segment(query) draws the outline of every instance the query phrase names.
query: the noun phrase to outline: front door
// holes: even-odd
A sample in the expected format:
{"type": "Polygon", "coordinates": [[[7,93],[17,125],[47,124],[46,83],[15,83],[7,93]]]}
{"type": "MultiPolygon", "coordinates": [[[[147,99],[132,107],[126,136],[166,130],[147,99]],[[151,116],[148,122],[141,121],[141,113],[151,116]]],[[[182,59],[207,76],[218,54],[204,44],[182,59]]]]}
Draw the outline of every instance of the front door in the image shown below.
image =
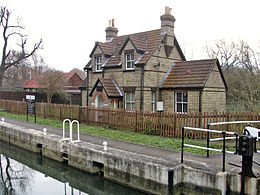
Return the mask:
{"type": "MultiPolygon", "coordinates": [[[[103,108],[104,106],[104,100],[102,95],[97,95],[95,101],[95,107],[97,108],[103,108]]],[[[103,111],[102,111],[98,109],[95,111],[95,122],[100,123],[102,122],[103,118],[103,111]]]]}
{"type": "Polygon", "coordinates": [[[103,108],[104,106],[104,100],[102,96],[103,95],[98,95],[97,97],[96,95],[95,103],[95,107],[98,108],[103,108]]]}

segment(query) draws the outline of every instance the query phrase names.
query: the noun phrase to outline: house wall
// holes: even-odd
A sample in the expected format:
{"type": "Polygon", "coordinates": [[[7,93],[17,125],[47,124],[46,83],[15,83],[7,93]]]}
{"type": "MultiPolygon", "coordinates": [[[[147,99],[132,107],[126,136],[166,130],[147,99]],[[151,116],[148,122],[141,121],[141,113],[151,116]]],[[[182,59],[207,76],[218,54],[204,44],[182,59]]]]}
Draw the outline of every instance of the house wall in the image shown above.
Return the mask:
{"type": "Polygon", "coordinates": [[[205,87],[202,93],[202,112],[220,112],[225,111],[226,103],[226,91],[225,86],[220,74],[219,70],[217,66],[215,66],[208,79],[205,85],[205,87]]]}
{"type": "MultiPolygon", "coordinates": [[[[158,88],[159,86],[166,74],[173,64],[173,62],[179,61],[183,61],[176,47],[173,48],[169,57],[167,59],[166,55],[164,45],[162,42],[158,47],[154,52],[149,60],[145,66],[144,85],[144,111],[151,111],[152,90],[150,89],[155,87],[158,88]]],[[[166,107],[168,111],[169,110],[174,110],[171,104],[172,100],[173,98],[174,100],[174,93],[170,93],[170,94],[163,96],[162,99],[166,104],[163,106],[166,107]]],[[[157,88],[156,95],[156,102],[159,101],[159,92],[157,88]]]]}
{"type": "Polygon", "coordinates": [[[191,113],[195,113],[199,112],[199,97],[200,91],[195,90],[193,91],[184,91],[166,90],[162,90],[162,98],[164,106],[164,111],[167,112],[175,112],[175,93],[178,92],[188,92],[188,112],[191,113]]]}
{"type": "Polygon", "coordinates": [[[66,86],[80,86],[83,80],[76,74],[75,74],[67,81],[66,86]]]}
{"type": "Polygon", "coordinates": [[[191,113],[195,113],[199,112],[199,101],[200,91],[189,91],[188,94],[188,112],[191,113]]]}
{"type": "MultiPolygon", "coordinates": [[[[143,95],[143,111],[151,111],[152,89],[160,87],[159,86],[168,71],[173,64],[174,61],[181,61],[182,59],[176,47],[173,48],[168,58],[166,56],[164,44],[165,43],[161,42],[157,49],[153,53],[148,61],[144,67],[144,72],[143,95]]],[[[104,78],[111,78],[115,80],[121,89],[123,93],[125,93],[124,89],[130,87],[135,87],[135,108],[139,110],[140,109],[141,85],[141,67],[136,65],[134,70],[126,70],[125,55],[124,51],[130,50],[134,50],[135,60],[142,54],[137,53],[131,41],[128,41],[121,56],[122,66],[121,68],[107,68],[103,70],[104,78]]],[[[102,73],[95,73],[95,64],[93,60],[93,66],[89,73],[89,91],[92,89],[98,78],[102,78],[102,73]]],[[[82,92],[82,105],[85,106],[86,104],[86,92],[82,92]]],[[[103,53],[99,46],[97,47],[93,54],[93,56],[103,53]]],[[[89,106],[94,105],[95,100],[91,96],[89,99],[89,106]]],[[[125,96],[124,96],[120,103],[120,108],[124,108],[125,96]]],[[[156,93],[156,103],[159,99],[159,93],[158,88],[156,93]]],[[[107,60],[102,54],[102,64],[107,60]]]]}
{"type": "Polygon", "coordinates": [[[81,100],[82,106],[86,106],[87,104],[87,91],[85,90],[81,90],[81,98],[82,96],[81,100]]]}

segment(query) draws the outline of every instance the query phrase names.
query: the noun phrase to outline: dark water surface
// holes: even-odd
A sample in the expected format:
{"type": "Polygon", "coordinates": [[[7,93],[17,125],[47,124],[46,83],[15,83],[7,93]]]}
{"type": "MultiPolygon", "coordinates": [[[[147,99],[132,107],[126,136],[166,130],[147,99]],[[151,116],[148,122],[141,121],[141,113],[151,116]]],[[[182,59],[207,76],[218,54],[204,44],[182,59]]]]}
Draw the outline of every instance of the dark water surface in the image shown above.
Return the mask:
{"type": "Polygon", "coordinates": [[[104,180],[103,176],[93,175],[78,170],[65,164],[57,162],[48,158],[42,156],[22,149],[4,142],[0,141],[0,195],[12,194],[25,195],[98,195],[138,195],[145,194],[128,188],[106,180],[104,180]]]}

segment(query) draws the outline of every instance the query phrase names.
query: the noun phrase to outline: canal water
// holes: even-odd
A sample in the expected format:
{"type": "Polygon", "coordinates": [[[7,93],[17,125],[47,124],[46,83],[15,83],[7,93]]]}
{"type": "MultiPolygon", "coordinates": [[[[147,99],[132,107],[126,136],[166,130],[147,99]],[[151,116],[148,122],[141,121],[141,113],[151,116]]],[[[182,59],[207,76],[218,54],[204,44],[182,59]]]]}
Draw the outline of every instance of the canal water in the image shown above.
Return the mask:
{"type": "Polygon", "coordinates": [[[93,175],[78,170],[65,164],[61,163],[31,152],[22,149],[4,142],[0,141],[0,195],[7,195],[11,194],[24,195],[109,195],[140,195],[144,193],[131,189],[109,181],[105,180],[103,176],[93,175]]]}

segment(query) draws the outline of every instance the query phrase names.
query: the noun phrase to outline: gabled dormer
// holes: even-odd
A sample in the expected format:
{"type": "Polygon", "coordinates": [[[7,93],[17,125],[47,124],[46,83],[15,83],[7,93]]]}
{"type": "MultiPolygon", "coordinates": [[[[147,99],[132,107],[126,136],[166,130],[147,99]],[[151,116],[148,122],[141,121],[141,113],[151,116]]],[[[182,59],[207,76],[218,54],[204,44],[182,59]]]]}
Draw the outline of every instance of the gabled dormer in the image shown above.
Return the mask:
{"type": "Polygon", "coordinates": [[[161,16],[161,28],[159,29],[143,32],[120,36],[117,36],[118,30],[114,25],[114,20],[110,20],[109,25],[106,29],[106,42],[96,42],[95,46],[90,54],[91,60],[85,67],[84,69],[87,70],[91,69],[93,73],[100,71],[100,63],[101,65],[101,69],[119,68],[123,71],[131,71],[136,70],[136,66],[144,66],[148,63],[153,64],[148,61],[153,57],[157,57],[159,62],[162,58],[171,60],[174,59],[180,60],[185,60],[185,58],[174,34],[174,26],[175,18],[170,14],[171,10],[167,7],[165,11],[165,14],[161,16]]]}
{"type": "Polygon", "coordinates": [[[93,72],[97,73],[102,72],[102,68],[107,60],[111,57],[111,53],[110,55],[109,50],[106,50],[106,48],[104,48],[103,44],[99,42],[96,42],[94,47],[90,55],[91,60],[90,61],[88,64],[89,65],[87,69],[92,69],[93,72]]]}
{"type": "Polygon", "coordinates": [[[119,51],[119,55],[121,55],[122,63],[123,63],[123,67],[125,71],[130,71],[135,70],[135,67],[144,54],[148,49],[148,41],[147,39],[143,39],[137,38],[133,35],[129,35],[127,38],[119,51]]]}
{"type": "Polygon", "coordinates": [[[121,48],[119,52],[119,55],[121,55],[121,60],[123,65],[123,69],[126,71],[131,71],[135,69],[135,64],[134,64],[136,60],[137,53],[137,49],[135,45],[132,40],[131,40],[129,36],[125,41],[121,48]]]}

